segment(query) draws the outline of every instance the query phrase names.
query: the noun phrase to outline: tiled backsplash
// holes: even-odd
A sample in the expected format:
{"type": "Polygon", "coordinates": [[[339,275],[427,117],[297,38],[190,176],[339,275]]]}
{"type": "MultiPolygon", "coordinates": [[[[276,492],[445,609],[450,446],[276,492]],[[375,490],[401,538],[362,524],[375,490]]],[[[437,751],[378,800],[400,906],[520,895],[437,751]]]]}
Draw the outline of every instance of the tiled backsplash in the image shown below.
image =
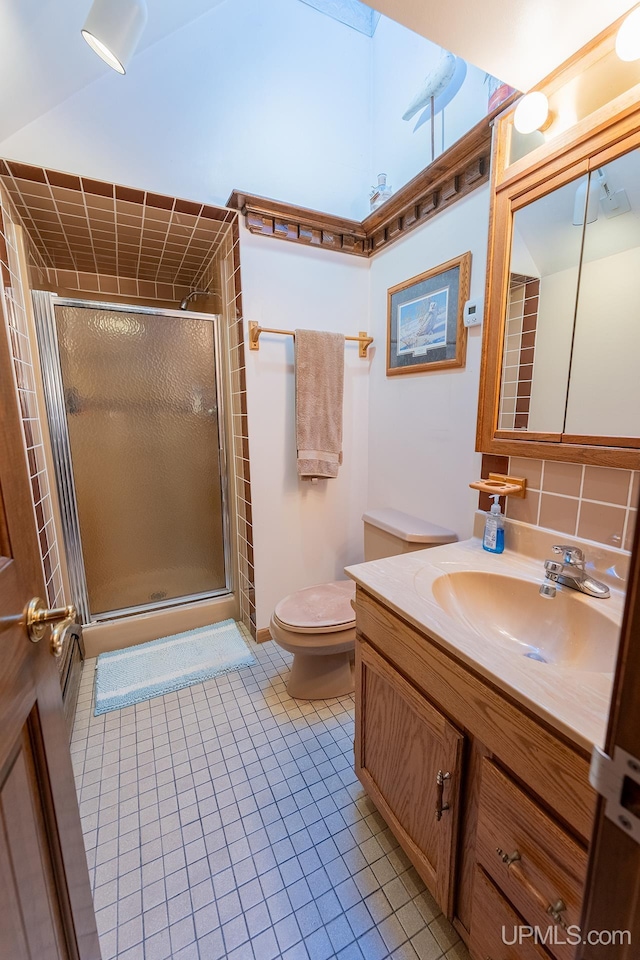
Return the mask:
{"type": "Polygon", "coordinates": [[[527,497],[522,500],[508,498],[506,515],[512,518],[578,537],[630,550],[636,521],[640,474],[633,471],[579,464],[518,458],[510,458],[509,473],[515,476],[524,476],[527,480],[527,497]]]}
{"type": "MultiPolygon", "coordinates": [[[[487,476],[489,472],[507,472],[513,476],[521,476],[527,478],[527,496],[523,499],[507,498],[505,514],[510,518],[563,533],[570,537],[578,537],[631,551],[640,491],[640,473],[635,471],[552,461],[513,457],[509,459],[484,455],[482,475],[487,476]]],[[[486,509],[486,503],[480,503],[481,508],[486,509]]]]}

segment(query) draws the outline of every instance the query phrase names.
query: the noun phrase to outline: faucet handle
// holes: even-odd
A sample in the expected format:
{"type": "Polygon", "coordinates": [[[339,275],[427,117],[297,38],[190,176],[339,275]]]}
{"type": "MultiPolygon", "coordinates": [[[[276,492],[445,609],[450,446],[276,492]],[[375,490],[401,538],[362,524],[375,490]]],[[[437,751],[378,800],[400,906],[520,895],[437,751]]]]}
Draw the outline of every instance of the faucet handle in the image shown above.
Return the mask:
{"type": "Polygon", "coordinates": [[[570,545],[553,545],[553,552],[563,555],[563,561],[565,564],[579,566],[584,566],[585,558],[584,552],[578,547],[570,545]]]}

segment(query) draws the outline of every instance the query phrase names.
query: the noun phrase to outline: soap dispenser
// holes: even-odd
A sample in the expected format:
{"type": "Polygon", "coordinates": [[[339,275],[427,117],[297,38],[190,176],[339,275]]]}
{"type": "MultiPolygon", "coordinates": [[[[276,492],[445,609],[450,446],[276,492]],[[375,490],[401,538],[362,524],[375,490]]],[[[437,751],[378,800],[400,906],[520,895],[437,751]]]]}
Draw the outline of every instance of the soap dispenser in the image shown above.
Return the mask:
{"type": "Polygon", "coordinates": [[[490,512],[486,519],[483,538],[483,548],[488,551],[493,553],[500,554],[504,551],[504,520],[499,503],[499,494],[494,494],[490,497],[494,501],[491,507],[490,512]]]}

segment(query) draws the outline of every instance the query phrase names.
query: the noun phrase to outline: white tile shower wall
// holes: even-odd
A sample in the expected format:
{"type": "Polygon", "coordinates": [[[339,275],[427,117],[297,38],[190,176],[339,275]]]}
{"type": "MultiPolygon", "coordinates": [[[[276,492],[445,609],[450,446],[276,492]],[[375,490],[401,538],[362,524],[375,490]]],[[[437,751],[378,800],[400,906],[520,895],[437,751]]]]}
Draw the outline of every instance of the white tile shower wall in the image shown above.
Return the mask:
{"type": "MultiPolygon", "coordinates": [[[[285,595],[315,583],[344,578],[344,565],[361,560],[363,533],[361,517],[366,505],[369,381],[372,362],[358,358],[357,343],[345,344],[345,369],[343,462],[337,478],[312,484],[298,480],[295,443],[294,350],[292,338],[266,334],[261,337],[259,352],[245,350],[253,509],[253,525],[258,629],[267,627],[274,605],[285,595]]],[[[309,328],[355,334],[368,326],[368,261],[333,252],[319,251],[252,235],[244,226],[240,229],[244,316],[265,326],[288,329],[309,328]]],[[[383,352],[383,338],[376,341],[377,353],[383,352]]]]}
{"type": "Polygon", "coordinates": [[[369,485],[368,503],[370,507],[390,506],[456,530],[460,538],[471,537],[476,496],[467,485],[480,474],[481,455],[474,453],[482,327],[470,328],[465,368],[386,377],[387,288],[470,250],[472,254],[471,297],[484,297],[489,201],[489,186],[481,188],[371,260],[371,331],[376,343],[369,388],[370,435],[368,469],[369,485]]]}
{"type": "Polygon", "coordinates": [[[14,222],[9,202],[4,192],[0,190],[0,248],[2,252],[3,311],[14,365],[16,388],[21,410],[24,443],[32,491],[32,496],[48,604],[52,607],[61,606],[65,600],[52,501],[51,482],[46,462],[37,400],[35,373],[24,299],[29,286],[21,275],[14,222]]]}

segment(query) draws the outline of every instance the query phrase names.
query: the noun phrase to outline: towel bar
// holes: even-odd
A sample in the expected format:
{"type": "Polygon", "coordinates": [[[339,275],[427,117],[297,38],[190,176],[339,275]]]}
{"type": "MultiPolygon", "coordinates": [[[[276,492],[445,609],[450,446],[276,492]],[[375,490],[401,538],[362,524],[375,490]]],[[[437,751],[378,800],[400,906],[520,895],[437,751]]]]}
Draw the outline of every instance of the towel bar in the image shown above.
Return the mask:
{"type": "MultiPolygon", "coordinates": [[[[295,332],[282,329],[261,327],[257,321],[248,321],[249,339],[249,350],[259,350],[259,338],[261,333],[267,333],[291,336],[295,338],[295,332]]],[[[369,336],[366,331],[360,331],[358,336],[344,336],[345,341],[354,341],[359,343],[359,357],[367,359],[368,355],[368,348],[373,342],[374,338],[369,336]]]]}

